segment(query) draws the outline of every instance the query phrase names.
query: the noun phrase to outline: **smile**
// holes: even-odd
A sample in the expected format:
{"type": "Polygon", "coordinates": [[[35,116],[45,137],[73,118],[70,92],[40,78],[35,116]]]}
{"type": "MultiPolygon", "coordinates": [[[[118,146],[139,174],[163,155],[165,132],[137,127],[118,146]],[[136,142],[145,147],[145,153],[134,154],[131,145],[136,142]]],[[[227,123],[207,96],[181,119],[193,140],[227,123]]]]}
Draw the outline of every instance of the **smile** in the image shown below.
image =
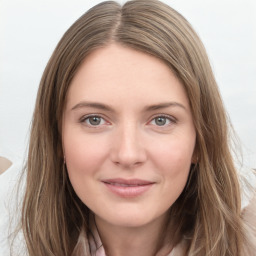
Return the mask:
{"type": "Polygon", "coordinates": [[[141,195],[150,189],[155,183],[155,182],[148,181],[136,179],[129,180],[121,179],[111,179],[109,180],[104,180],[102,181],[103,183],[109,190],[110,191],[116,195],[121,196],[119,197],[130,198],[137,197],[141,195]]]}

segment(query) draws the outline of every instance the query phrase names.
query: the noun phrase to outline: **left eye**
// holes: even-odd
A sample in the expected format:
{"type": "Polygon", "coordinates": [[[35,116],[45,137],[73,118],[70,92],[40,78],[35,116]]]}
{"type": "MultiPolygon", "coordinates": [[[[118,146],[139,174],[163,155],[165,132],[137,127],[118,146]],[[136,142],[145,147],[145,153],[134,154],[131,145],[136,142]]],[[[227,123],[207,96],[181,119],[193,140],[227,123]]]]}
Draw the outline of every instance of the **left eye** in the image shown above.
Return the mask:
{"type": "Polygon", "coordinates": [[[92,126],[97,126],[105,124],[106,122],[102,117],[98,116],[90,116],[85,118],[84,117],[83,123],[84,121],[87,125],[92,126]]]}
{"type": "Polygon", "coordinates": [[[173,121],[169,118],[164,116],[160,116],[156,117],[153,119],[152,120],[150,123],[154,125],[160,126],[164,126],[168,125],[173,121]]]}

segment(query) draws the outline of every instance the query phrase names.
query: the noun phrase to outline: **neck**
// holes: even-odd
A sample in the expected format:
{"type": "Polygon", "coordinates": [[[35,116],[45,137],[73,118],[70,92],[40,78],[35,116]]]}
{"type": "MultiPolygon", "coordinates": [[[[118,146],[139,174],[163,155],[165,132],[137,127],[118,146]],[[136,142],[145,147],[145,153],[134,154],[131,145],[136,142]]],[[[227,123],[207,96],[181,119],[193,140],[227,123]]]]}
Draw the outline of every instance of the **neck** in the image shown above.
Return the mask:
{"type": "Polygon", "coordinates": [[[165,243],[166,239],[164,239],[166,236],[167,228],[166,230],[168,220],[166,215],[160,217],[149,224],[143,226],[137,227],[122,227],[113,225],[108,223],[96,216],[95,219],[100,236],[105,250],[108,256],[132,256],[136,255],[145,256],[167,255],[171,251],[172,247],[169,240],[167,245],[165,243]]]}

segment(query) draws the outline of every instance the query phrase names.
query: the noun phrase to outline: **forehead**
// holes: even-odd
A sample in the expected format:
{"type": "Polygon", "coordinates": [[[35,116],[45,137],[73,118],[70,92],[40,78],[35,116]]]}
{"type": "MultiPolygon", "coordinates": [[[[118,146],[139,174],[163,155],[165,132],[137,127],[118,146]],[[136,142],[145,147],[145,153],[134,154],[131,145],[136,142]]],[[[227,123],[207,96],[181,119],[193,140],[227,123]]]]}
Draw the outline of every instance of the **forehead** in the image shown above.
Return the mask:
{"type": "Polygon", "coordinates": [[[115,44],[95,50],[83,61],[70,86],[67,99],[67,104],[75,104],[75,101],[84,100],[92,100],[101,101],[109,103],[137,104],[145,102],[153,104],[162,101],[180,101],[188,107],[188,100],[182,84],[169,67],[161,60],[148,54],[129,48],[115,44]]]}

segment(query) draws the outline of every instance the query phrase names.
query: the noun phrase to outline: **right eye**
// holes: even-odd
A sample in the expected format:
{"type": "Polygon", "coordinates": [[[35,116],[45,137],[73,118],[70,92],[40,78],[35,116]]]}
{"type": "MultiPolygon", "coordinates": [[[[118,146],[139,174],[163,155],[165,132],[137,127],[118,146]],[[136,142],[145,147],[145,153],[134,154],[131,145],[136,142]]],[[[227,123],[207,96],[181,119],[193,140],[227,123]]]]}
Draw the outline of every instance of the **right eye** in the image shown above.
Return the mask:
{"type": "Polygon", "coordinates": [[[88,126],[93,127],[97,127],[103,125],[105,125],[107,123],[102,117],[95,115],[91,115],[93,116],[88,116],[83,118],[81,121],[81,122],[86,124],[88,126]]]}

